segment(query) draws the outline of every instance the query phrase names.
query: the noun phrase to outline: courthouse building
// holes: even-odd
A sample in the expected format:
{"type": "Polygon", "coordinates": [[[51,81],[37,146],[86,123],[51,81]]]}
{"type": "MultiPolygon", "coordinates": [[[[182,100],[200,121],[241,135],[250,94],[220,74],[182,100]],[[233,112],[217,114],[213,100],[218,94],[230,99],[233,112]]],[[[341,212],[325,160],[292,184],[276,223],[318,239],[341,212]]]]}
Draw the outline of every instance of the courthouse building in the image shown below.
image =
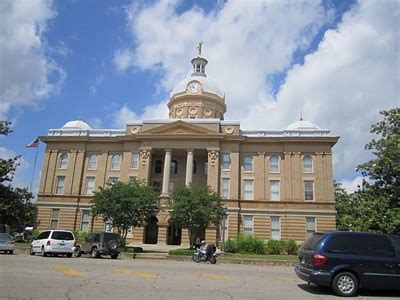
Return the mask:
{"type": "Polygon", "coordinates": [[[94,129],[82,120],[69,121],[59,129],[50,129],[47,136],[39,137],[46,145],[43,168],[38,198],[38,226],[40,230],[52,228],[87,231],[109,229],[100,218],[92,218],[90,201],[94,191],[110,182],[142,179],[160,192],[159,212],[150,218],[145,226],[133,229],[128,235],[128,242],[136,244],[169,244],[187,246],[189,240],[187,230],[175,228],[169,221],[167,201],[172,190],[189,184],[208,185],[222,196],[227,209],[220,227],[210,227],[204,232],[207,242],[217,242],[240,234],[252,234],[263,239],[291,239],[302,241],[314,231],[335,230],[336,216],[332,172],[332,148],[339,138],[309,121],[300,120],[281,130],[242,130],[239,121],[225,120],[224,115],[230,102],[215,83],[206,76],[207,59],[200,55],[192,59],[193,73],[174,88],[168,104],[170,119],[131,121],[122,129],[94,129]]]}

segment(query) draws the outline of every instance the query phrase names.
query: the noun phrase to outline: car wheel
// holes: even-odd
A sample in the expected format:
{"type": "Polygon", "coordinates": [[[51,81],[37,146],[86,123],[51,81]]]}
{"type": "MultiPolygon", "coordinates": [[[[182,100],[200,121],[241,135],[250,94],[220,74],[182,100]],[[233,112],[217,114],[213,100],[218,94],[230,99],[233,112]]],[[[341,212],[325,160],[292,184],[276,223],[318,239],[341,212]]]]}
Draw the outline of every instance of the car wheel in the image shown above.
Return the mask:
{"type": "Polygon", "coordinates": [[[31,255],[35,255],[35,251],[34,253],[33,248],[31,245],[29,253],[31,255]]]}
{"type": "Polygon", "coordinates": [[[355,296],[358,291],[358,281],[356,277],[352,273],[348,272],[344,272],[337,274],[334,278],[332,282],[332,288],[337,295],[347,297],[355,296]]]}
{"type": "Polygon", "coordinates": [[[109,251],[113,251],[113,252],[117,250],[118,246],[118,244],[116,240],[111,240],[107,242],[107,249],[108,247],[109,251]]]}
{"type": "Polygon", "coordinates": [[[76,257],[80,257],[82,255],[82,251],[81,251],[80,247],[76,247],[74,250],[74,256],[76,257]]]}
{"type": "Polygon", "coordinates": [[[66,256],[67,257],[69,258],[72,257],[72,253],[67,253],[66,256]]]}
{"type": "Polygon", "coordinates": [[[94,258],[99,258],[100,256],[100,254],[97,248],[98,247],[93,247],[91,253],[91,257],[94,258]]]}
{"type": "Polygon", "coordinates": [[[114,254],[111,254],[111,258],[113,259],[117,259],[118,257],[118,253],[114,254]]]}
{"type": "Polygon", "coordinates": [[[42,247],[41,252],[41,256],[43,257],[47,256],[47,254],[44,247],[42,247]]]}

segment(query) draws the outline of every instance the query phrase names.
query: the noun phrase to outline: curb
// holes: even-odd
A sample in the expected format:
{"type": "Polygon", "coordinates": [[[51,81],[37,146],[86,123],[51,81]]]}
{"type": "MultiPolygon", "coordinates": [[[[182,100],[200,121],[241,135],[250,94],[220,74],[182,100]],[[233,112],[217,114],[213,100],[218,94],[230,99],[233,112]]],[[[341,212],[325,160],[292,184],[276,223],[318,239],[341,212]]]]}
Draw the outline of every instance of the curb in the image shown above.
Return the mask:
{"type": "MultiPolygon", "coordinates": [[[[235,264],[253,265],[270,266],[285,266],[290,267],[294,266],[298,264],[296,261],[284,260],[278,260],[256,259],[250,259],[234,258],[218,257],[218,263],[235,264]]],[[[191,257],[189,256],[181,256],[169,255],[165,257],[167,260],[178,261],[192,261],[191,257]]]]}

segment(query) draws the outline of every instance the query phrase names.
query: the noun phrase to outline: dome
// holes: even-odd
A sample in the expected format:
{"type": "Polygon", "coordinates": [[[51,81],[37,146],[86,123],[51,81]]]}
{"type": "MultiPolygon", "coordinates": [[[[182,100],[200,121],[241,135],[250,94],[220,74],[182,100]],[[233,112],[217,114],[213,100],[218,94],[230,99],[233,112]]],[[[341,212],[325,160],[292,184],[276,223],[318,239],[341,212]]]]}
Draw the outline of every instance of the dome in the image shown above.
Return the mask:
{"type": "Polygon", "coordinates": [[[295,122],[290,124],[287,128],[287,130],[319,130],[320,128],[320,127],[313,123],[308,121],[302,120],[295,122]]]}
{"type": "Polygon", "coordinates": [[[89,125],[85,122],[81,120],[73,120],[66,123],[62,126],[62,129],[76,129],[85,130],[92,129],[90,125],[89,125]]]}
{"type": "Polygon", "coordinates": [[[171,96],[177,94],[177,93],[186,92],[188,83],[192,81],[197,81],[201,83],[203,91],[214,94],[222,98],[224,97],[224,93],[219,89],[217,84],[213,81],[208,78],[208,77],[192,75],[186,78],[179,82],[171,94],[171,96]]]}

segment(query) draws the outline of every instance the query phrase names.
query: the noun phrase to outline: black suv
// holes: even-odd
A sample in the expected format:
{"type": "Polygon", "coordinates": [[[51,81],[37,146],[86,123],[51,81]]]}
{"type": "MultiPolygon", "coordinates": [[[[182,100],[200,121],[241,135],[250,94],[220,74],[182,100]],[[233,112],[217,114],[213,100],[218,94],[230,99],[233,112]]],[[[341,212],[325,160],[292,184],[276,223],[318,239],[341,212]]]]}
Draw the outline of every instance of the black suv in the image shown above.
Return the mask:
{"type": "Polygon", "coordinates": [[[120,252],[121,243],[121,239],[119,235],[114,233],[104,232],[97,233],[90,233],[85,240],[85,242],[75,246],[74,253],[76,257],[80,257],[84,253],[90,254],[94,258],[98,258],[102,255],[110,255],[112,259],[117,259],[120,252]]]}
{"type": "Polygon", "coordinates": [[[329,232],[327,233],[315,233],[303,244],[299,250],[298,254],[300,262],[295,268],[296,275],[301,279],[307,282],[323,286],[330,286],[338,296],[355,296],[360,288],[371,289],[384,289],[393,290],[400,289],[400,236],[370,233],[348,232],[329,232]]]}

